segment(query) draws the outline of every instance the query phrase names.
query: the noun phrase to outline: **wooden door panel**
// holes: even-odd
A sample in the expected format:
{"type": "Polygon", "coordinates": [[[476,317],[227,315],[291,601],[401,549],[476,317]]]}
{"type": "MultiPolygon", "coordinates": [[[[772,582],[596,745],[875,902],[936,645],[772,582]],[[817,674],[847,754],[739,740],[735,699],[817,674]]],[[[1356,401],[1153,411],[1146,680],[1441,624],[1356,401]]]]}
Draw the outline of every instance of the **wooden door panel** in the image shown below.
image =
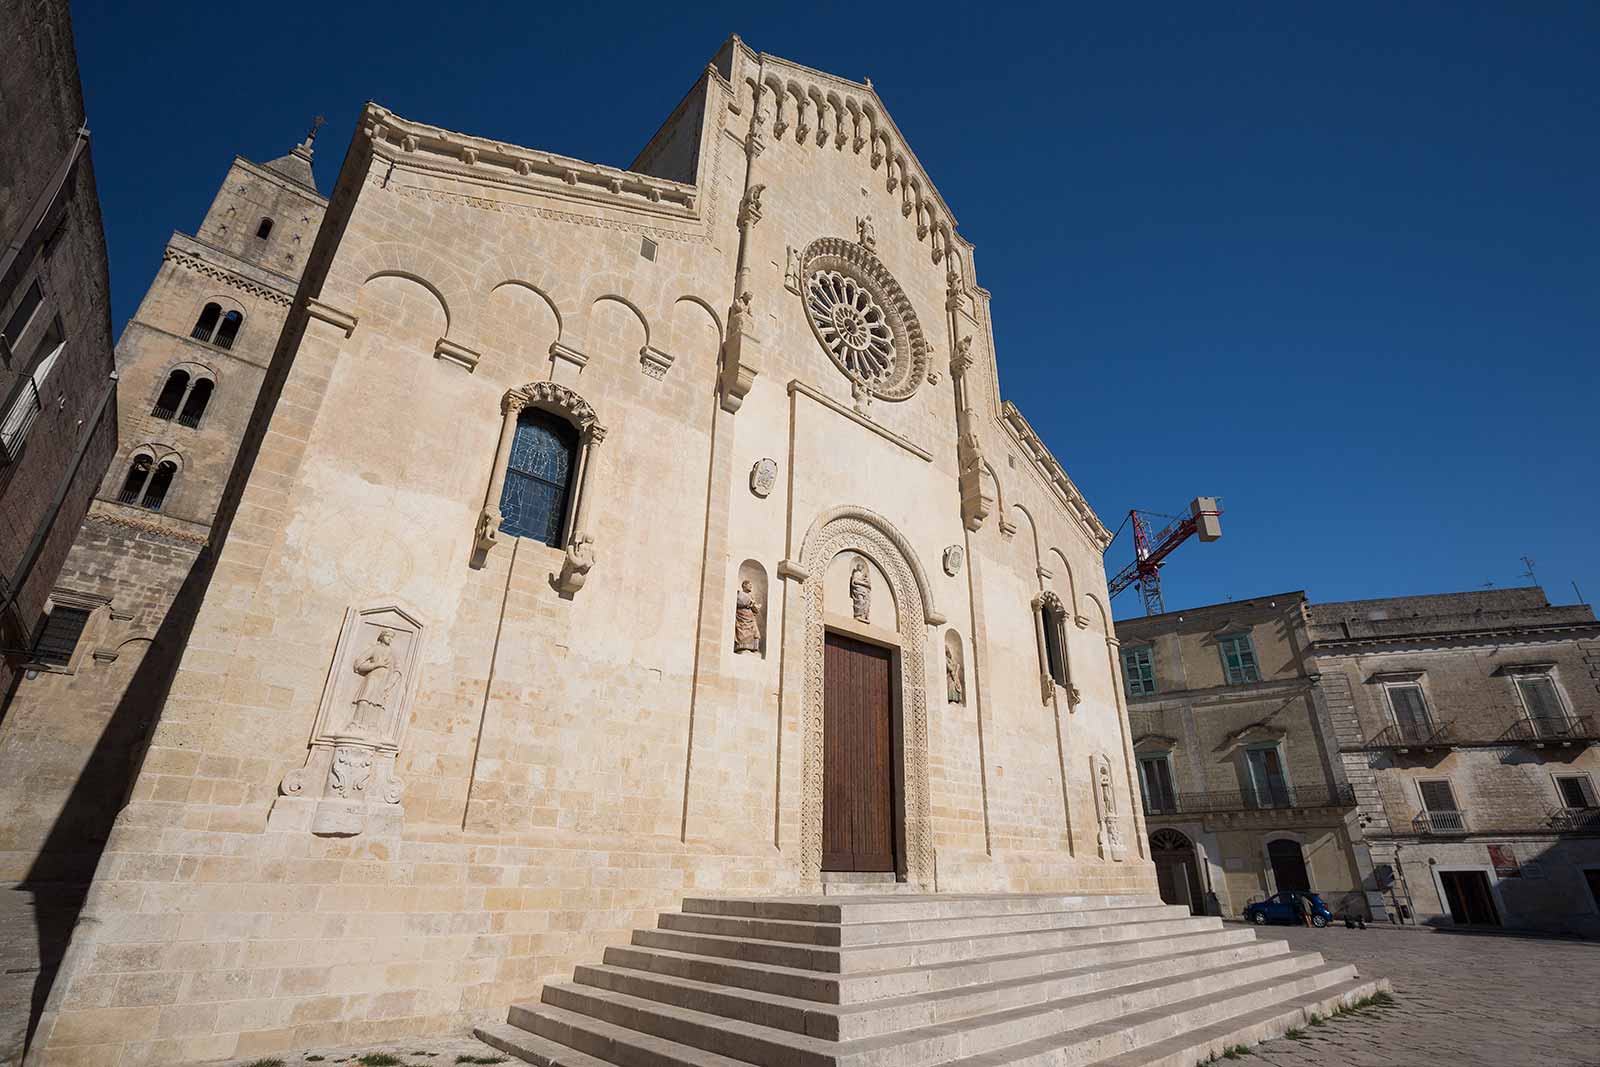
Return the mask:
{"type": "Polygon", "coordinates": [[[892,807],[893,762],[890,708],[890,653],[886,649],[830,633],[825,638],[824,681],[824,773],[823,870],[888,872],[894,870],[894,823],[892,807]]]}

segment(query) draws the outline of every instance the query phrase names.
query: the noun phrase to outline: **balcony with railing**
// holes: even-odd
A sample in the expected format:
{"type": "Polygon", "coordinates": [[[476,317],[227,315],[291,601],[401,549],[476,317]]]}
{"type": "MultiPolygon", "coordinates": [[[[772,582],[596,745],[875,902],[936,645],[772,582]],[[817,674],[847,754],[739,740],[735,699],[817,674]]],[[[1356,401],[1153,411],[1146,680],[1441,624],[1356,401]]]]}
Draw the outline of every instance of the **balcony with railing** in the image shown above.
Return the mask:
{"type": "Polygon", "coordinates": [[[1143,798],[1147,816],[1236,813],[1321,808],[1348,808],[1356,805],[1353,788],[1347,784],[1320,785],[1303,787],[1284,787],[1256,790],[1156,794],[1143,798]]]}
{"type": "Polygon", "coordinates": [[[1550,828],[1558,832],[1579,833],[1600,833],[1600,807],[1586,807],[1582,808],[1562,808],[1550,813],[1550,828]]]}
{"type": "Polygon", "coordinates": [[[1445,747],[1455,742],[1456,730],[1453,722],[1437,722],[1429,721],[1391,724],[1370,739],[1365,746],[1370,749],[1386,749],[1403,752],[1413,749],[1427,749],[1445,747]]]}
{"type": "Polygon", "coordinates": [[[1447,836],[1464,835],[1470,832],[1465,813],[1460,811],[1441,810],[1437,811],[1425,811],[1417,815],[1413,821],[1413,829],[1418,834],[1438,836],[1447,836]]]}
{"type": "Polygon", "coordinates": [[[1587,745],[1600,742],[1600,724],[1593,715],[1572,718],[1566,717],[1527,717],[1512,725],[1501,737],[1502,741],[1534,747],[1587,745]]]}

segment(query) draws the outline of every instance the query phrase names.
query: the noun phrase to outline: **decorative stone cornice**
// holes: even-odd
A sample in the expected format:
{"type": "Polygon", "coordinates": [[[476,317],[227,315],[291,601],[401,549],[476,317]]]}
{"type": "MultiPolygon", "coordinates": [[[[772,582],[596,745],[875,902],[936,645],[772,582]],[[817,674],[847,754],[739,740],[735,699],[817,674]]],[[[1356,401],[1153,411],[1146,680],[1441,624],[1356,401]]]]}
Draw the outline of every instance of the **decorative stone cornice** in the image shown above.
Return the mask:
{"type": "Polygon", "coordinates": [[[570,419],[584,437],[594,444],[602,442],[607,432],[589,403],[573,390],[552,381],[538,381],[508,391],[503,400],[504,411],[513,412],[531,406],[553,411],[570,419]]]}
{"type": "Polygon", "coordinates": [[[697,193],[696,186],[473,136],[405,119],[376,104],[368,104],[362,118],[362,133],[371,143],[374,153],[405,167],[486,178],[502,184],[591,199],[620,201],[641,209],[687,216],[695,211],[697,193]]]}
{"type": "Polygon", "coordinates": [[[1112,535],[1100,521],[1081,493],[1014,404],[1006,400],[1002,405],[1002,416],[1005,423],[1046,481],[1059,495],[1067,505],[1087,526],[1102,550],[1109,545],[1112,535]]]}
{"type": "Polygon", "coordinates": [[[349,339],[358,323],[358,316],[312,297],[307,299],[306,308],[308,314],[311,318],[326,322],[343,331],[345,337],[349,339]]]}
{"type": "Polygon", "coordinates": [[[481,354],[445,337],[441,337],[437,340],[434,352],[435,357],[464,367],[469,373],[474,370],[481,358],[481,354]]]}
{"type": "Polygon", "coordinates": [[[171,262],[175,265],[221,282],[234,289],[284,307],[292,305],[291,295],[250,280],[239,274],[208,262],[193,254],[168,245],[164,253],[164,261],[171,262]]]}

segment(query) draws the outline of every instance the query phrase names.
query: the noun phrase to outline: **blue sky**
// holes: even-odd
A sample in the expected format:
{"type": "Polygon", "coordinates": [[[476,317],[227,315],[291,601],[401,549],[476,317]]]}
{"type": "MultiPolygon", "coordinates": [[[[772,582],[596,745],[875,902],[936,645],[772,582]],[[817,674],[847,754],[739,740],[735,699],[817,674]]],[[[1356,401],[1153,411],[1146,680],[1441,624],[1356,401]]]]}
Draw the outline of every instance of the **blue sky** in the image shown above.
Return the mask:
{"type": "MultiPolygon", "coordinates": [[[[362,101],[373,99],[417,120],[606,163],[626,166],[731,31],[760,49],[852,78],[870,77],[976,248],[980,282],[992,291],[1002,383],[1112,529],[1130,506],[1175,513],[1197,493],[1224,498],[1224,540],[1181,548],[1164,574],[1168,609],[1297,588],[1324,600],[1520,585],[1527,554],[1554,602],[1600,597],[1597,394],[1600,388],[1600,6],[1595,3],[1335,5],[668,4],[280,3],[271,5],[74,3],[75,28],[111,257],[115,325],[120,332],[152,276],[170,230],[194,231],[235,152],[260,161],[286,152],[320,111],[318,182],[330,188],[362,101]]],[[[1125,536],[1106,557],[1113,573],[1132,555],[1125,536]]],[[[1141,612],[1131,590],[1117,601],[1119,617],[1141,612]]]]}

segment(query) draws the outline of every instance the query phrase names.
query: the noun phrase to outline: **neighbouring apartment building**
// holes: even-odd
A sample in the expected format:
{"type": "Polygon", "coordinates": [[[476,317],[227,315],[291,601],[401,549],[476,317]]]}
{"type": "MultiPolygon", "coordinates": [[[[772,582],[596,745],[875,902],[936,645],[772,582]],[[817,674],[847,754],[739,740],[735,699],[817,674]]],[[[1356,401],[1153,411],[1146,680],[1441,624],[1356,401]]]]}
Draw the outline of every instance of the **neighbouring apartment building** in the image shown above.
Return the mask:
{"type": "Polygon", "coordinates": [[[1170,903],[1188,903],[1195,911],[1235,915],[1248,903],[1285,889],[1315,890],[1338,913],[1382,915],[1382,901],[1372,892],[1371,863],[1361,839],[1356,800],[1337,751],[1310,651],[1304,593],[1290,592],[1119,621],[1116,625],[1142,798],[1161,894],[1170,903]]]}
{"type": "Polygon", "coordinates": [[[364,108],[320,231],[313,191],[277,166],[236,166],[196,239],[178,239],[127,338],[125,447],[87,526],[82,568],[62,578],[105,599],[86,669],[44,679],[30,722],[69,706],[95,671],[80,743],[119,724],[126,691],[154,726],[37,1032],[39,1064],[182,1062],[457,1028],[495,1018],[686,894],[782,894],[842,886],[1007,892],[1154,893],[1101,557],[1111,535],[1018,409],[1001,396],[988,293],[950,210],[873,88],[754,50],[730,38],[626,170],[364,108]],[[181,657],[170,685],[139,685],[155,655],[181,657]],[[160,620],[174,577],[200,608],[160,620]],[[203,442],[225,414],[237,462],[203,442]],[[277,242],[314,237],[309,258],[284,261],[277,242]],[[139,976],[109,989],[103,969],[131,964],[139,976]],[[119,586],[116,566],[156,589],[119,586]],[[162,564],[126,568],[136,548],[162,564]]]}
{"type": "Polygon", "coordinates": [[[0,394],[0,722],[11,722],[9,706],[19,681],[32,664],[61,662],[81,626],[83,605],[69,596],[54,594],[57,577],[91,497],[117,446],[117,425],[111,413],[115,393],[106,249],[67,1],[0,4],[0,40],[6,43],[0,67],[0,394]]]}
{"type": "Polygon", "coordinates": [[[1324,692],[1345,775],[1354,787],[1367,839],[1391,905],[1419,922],[1493,925],[1600,934],[1600,698],[1600,627],[1588,605],[1550,605],[1542,588],[1525,588],[1314,604],[1309,607],[1310,652],[1324,692]]]}
{"type": "Polygon", "coordinates": [[[113,820],[125,800],[209,575],[213,519],[327,204],[314,187],[311,136],[289,153],[264,165],[235,157],[197,232],[172,234],[150,287],[115,348],[119,384],[114,417],[107,417],[101,459],[83,474],[82,499],[61,539],[57,562],[42,590],[53,606],[31,656],[22,657],[0,733],[0,883],[84,883],[92,875],[113,820]]]}

